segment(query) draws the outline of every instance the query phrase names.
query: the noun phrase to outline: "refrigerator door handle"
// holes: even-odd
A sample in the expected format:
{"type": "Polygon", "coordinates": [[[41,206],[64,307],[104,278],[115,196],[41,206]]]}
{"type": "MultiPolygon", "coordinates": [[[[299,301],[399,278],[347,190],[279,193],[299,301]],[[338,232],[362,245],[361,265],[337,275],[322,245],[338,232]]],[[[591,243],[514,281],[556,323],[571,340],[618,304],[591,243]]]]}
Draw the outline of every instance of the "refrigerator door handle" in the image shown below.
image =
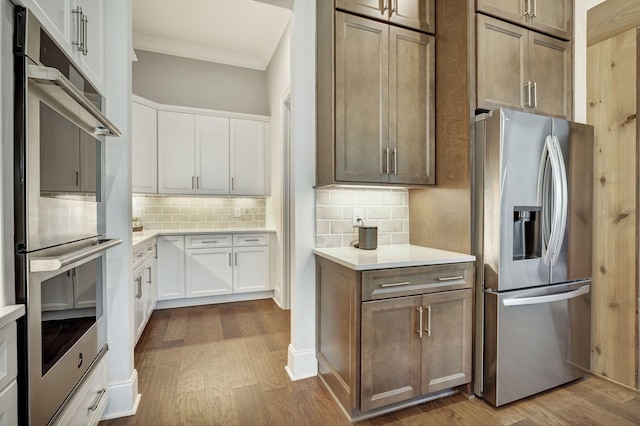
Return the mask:
{"type": "Polygon", "coordinates": [[[541,296],[520,298],[507,299],[503,300],[503,306],[518,306],[548,303],[571,299],[590,293],[590,285],[587,284],[575,290],[557,294],[541,296]]]}
{"type": "Polygon", "coordinates": [[[557,231],[555,244],[552,251],[551,266],[555,265],[557,261],[562,248],[567,221],[568,207],[568,187],[566,169],[564,158],[560,144],[557,136],[553,135],[552,137],[552,141],[554,148],[554,153],[557,157],[558,173],[560,180],[560,206],[558,206],[559,216],[559,222],[556,231],[557,231]]]}
{"type": "Polygon", "coordinates": [[[540,171],[538,185],[538,200],[543,209],[542,216],[543,214],[543,262],[547,265],[551,265],[556,264],[564,237],[566,225],[567,195],[567,183],[566,172],[560,146],[557,137],[549,135],[546,138],[541,160],[540,171]],[[547,186],[547,162],[550,163],[553,200],[551,200],[547,186]],[[553,210],[549,216],[543,212],[548,210],[547,204],[552,202],[553,210]]]}

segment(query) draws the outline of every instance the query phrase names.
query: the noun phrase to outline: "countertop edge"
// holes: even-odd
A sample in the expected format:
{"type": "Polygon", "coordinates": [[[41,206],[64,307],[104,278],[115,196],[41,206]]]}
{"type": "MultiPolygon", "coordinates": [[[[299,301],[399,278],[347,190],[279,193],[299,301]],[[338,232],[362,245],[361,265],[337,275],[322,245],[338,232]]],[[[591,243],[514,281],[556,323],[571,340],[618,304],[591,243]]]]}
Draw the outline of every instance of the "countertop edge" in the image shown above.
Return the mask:
{"type": "Polygon", "coordinates": [[[25,315],[25,305],[21,304],[15,305],[9,305],[0,307],[0,328],[4,327],[17,320],[25,315]]]}
{"type": "MultiPolygon", "coordinates": [[[[436,249],[434,250],[442,251],[444,255],[438,258],[429,258],[405,260],[382,261],[373,263],[371,262],[359,263],[357,264],[338,256],[333,255],[325,252],[320,249],[313,249],[312,252],[316,255],[339,264],[355,271],[362,271],[395,268],[448,264],[472,262],[476,260],[475,256],[462,253],[444,251],[436,249]]],[[[423,247],[426,249],[432,249],[428,247],[423,247]]]]}

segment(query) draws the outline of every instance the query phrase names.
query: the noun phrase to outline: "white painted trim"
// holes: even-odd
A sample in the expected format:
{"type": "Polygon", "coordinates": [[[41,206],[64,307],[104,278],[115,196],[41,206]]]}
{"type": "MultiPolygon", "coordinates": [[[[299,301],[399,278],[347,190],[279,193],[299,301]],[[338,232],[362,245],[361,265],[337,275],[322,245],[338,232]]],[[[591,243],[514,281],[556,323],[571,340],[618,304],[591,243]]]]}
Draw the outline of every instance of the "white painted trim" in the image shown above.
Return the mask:
{"type": "Polygon", "coordinates": [[[215,110],[192,107],[174,105],[160,104],[146,98],[133,94],[132,95],[132,101],[154,108],[157,110],[162,111],[194,114],[239,119],[243,119],[259,121],[270,123],[272,117],[261,115],[215,110]]]}
{"type": "Polygon", "coordinates": [[[290,21],[291,13],[280,15],[276,15],[271,21],[271,29],[267,32],[266,36],[262,41],[262,48],[259,50],[261,62],[265,64],[264,69],[266,71],[273,56],[279,45],[281,39],[290,21]],[[282,30],[276,31],[274,30],[279,28],[282,30]]]}
{"type": "Polygon", "coordinates": [[[248,55],[223,49],[212,48],[159,38],[138,34],[133,34],[133,47],[137,49],[165,54],[223,64],[228,65],[265,71],[269,63],[270,57],[266,59],[253,55],[248,55]]]}
{"type": "Polygon", "coordinates": [[[217,296],[212,296],[193,298],[178,299],[158,301],[155,308],[156,310],[206,305],[221,303],[225,303],[252,300],[269,299],[274,297],[274,292],[272,290],[257,292],[233,294],[217,296]]]}
{"type": "Polygon", "coordinates": [[[134,369],[131,377],[128,381],[112,383],[107,386],[108,403],[101,420],[107,420],[121,417],[132,416],[136,414],[140,402],[141,396],[138,392],[138,371],[134,369]]]}
{"type": "Polygon", "coordinates": [[[295,381],[317,376],[318,372],[318,363],[315,349],[313,349],[298,351],[289,343],[288,350],[288,365],[284,368],[292,381],[295,381]]]}

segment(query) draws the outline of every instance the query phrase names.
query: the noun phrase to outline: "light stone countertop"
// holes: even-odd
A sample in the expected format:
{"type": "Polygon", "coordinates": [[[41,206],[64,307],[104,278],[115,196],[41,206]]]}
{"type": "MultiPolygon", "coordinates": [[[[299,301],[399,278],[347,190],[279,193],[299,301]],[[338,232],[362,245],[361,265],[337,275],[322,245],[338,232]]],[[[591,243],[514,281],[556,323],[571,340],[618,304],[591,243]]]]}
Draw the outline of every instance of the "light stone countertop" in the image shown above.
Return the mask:
{"type": "Polygon", "coordinates": [[[203,228],[201,229],[169,229],[147,230],[133,233],[132,242],[133,249],[135,250],[136,246],[156,237],[166,235],[184,235],[207,234],[229,234],[252,233],[275,233],[276,231],[272,229],[262,228],[236,228],[218,229],[203,228]]]}
{"type": "Polygon", "coordinates": [[[413,245],[383,245],[374,250],[366,250],[350,247],[328,248],[314,248],[312,253],[354,270],[359,271],[417,266],[470,262],[475,261],[475,256],[461,253],[413,245]]]}
{"type": "Polygon", "coordinates": [[[4,327],[17,320],[25,315],[25,305],[21,304],[11,305],[0,307],[0,328],[4,327]]]}

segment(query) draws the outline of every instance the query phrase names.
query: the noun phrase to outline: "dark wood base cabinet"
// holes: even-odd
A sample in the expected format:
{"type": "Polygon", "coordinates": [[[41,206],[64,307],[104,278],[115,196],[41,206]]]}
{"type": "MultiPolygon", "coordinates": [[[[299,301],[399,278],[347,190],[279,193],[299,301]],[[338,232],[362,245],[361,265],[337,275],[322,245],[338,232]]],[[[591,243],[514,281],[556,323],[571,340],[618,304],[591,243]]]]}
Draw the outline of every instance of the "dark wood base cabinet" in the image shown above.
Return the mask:
{"type": "Polygon", "coordinates": [[[319,375],[352,422],[452,394],[460,386],[471,382],[472,297],[473,263],[459,263],[364,271],[355,271],[319,256],[317,260],[318,346],[319,375]]]}

